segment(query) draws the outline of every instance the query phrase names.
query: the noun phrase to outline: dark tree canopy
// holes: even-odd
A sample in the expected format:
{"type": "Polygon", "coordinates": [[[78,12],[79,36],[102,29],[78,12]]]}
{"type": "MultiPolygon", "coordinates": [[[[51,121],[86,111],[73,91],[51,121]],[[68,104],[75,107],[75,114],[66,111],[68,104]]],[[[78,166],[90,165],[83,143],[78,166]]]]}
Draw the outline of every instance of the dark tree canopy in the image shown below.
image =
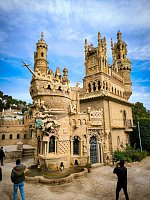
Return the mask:
{"type": "Polygon", "coordinates": [[[146,109],[143,105],[143,103],[137,102],[133,107],[132,109],[133,113],[133,119],[135,127],[134,126],[133,133],[132,133],[130,138],[131,140],[131,144],[133,147],[136,143],[137,148],[140,148],[139,142],[139,138],[138,123],[139,122],[140,133],[141,137],[141,141],[143,150],[146,150],[150,152],[150,111],[146,109]]]}

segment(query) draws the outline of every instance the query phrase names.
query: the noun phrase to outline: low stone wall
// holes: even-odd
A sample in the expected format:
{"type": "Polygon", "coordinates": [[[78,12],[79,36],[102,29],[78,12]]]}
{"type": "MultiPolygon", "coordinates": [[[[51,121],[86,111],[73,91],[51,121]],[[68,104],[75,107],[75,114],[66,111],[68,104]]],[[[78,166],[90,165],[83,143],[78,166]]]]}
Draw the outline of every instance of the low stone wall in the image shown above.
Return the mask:
{"type": "Polygon", "coordinates": [[[74,178],[79,177],[81,177],[88,173],[88,169],[86,168],[85,167],[83,171],[78,173],[74,173],[64,178],[56,179],[47,179],[42,176],[29,177],[27,176],[25,177],[25,181],[41,183],[46,184],[55,184],[66,183],[71,182],[74,178]]]}
{"type": "Polygon", "coordinates": [[[21,159],[23,154],[23,151],[16,151],[18,150],[14,151],[6,152],[5,155],[4,161],[6,162],[10,162],[10,161],[18,159],[18,158],[21,159]]]}

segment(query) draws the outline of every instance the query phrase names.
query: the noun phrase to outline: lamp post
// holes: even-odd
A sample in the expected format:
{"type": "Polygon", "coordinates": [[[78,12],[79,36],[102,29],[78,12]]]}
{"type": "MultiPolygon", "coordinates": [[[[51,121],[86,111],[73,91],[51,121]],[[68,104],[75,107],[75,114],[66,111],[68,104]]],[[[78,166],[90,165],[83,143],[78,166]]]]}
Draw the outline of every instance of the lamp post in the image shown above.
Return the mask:
{"type": "Polygon", "coordinates": [[[138,122],[138,131],[139,137],[140,147],[141,153],[142,151],[142,147],[141,140],[140,131],[139,120],[138,122]]]}

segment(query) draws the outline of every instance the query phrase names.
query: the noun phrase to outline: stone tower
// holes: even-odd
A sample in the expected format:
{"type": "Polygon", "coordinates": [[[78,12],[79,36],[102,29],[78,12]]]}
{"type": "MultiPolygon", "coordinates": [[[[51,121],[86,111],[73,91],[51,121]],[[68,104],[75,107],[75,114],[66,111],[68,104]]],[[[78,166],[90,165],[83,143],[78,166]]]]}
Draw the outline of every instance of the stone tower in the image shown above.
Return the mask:
{"type": "Polygon", "coordinates": [[[113,63],[112,68],[118,72],[123,75],[124,79],[125,90],[124,93],[124,97],[128,100],[132,93],[132,85],[130,76],[131,70],[131,61],[126,57],[127,55],[127,44],[123,41],[122,40],[122,35],[120,31],[118,31],[117,36],[117,43],[113,43],[112,39],[111,41],[111,45],[112,53],[113,63]]]}
{"type": "Polygon", "coordinates": [[[48,47],[44,40],[44,36],[42,32],[41,37],[41,38],[36,45],[36,51],[34,54],[34,74],[31,81],[30,92],[32,98],[34,102],[38,102],[43,101],[45,106],[49,109],[60,109],[64,110],[68,113],[70,102],[70,89],[68,77],[68,71],[65,67],[63,71],[63,75],[62,77],[60,69],[61,68],[57,67],[55,74],[52,69],[48,69],[47,53],[48,47]]]}
{"type": "Polygon", "coordinates": [[[108,74],[109,69],[108,66],[107,50],[106,45],[106,38],[101,39],[100,32],[98,32],[98,47],[93,47],[93,44],[88,45],[87,39],[85,39],[85,61],[86,75],[84,78],[83,86],[84,88],[84,92],[92,92],[98,90],[101,86],[102,79],[103,79],[101,75],[103,73],[108,74]],[[93,74],[94,76],[95,74],[94,79],[97,79],[93,84],[93,74]],[[97,80],[99,79],[99,75],[100,76],[100,80],[97,80]]]}
{"type": "Polygon", "coordinates": [[[98,157],[102,158],[106,159],[107,155],[111,155],[114,149],[120,148],[120,144],[124,145],[129,143],[129,134],[132,130],[132,104],[128,102],[128,100],[132,93],[132,86],[130,77],[131,65],[130,60],[126,57],[127,53],[127,47],[126,43],[122,41],[121,33],[120,30],[117,34],[117,43],[113,43],[111,40],[112,57],[113,61],[112,65],[108,64],[107,52],[106,43],[106,38],[101,39],[100,33],[98,33],[98,44],[95,48],[91,43],[89,46],[87,40],[85,40],[85,69],[86,73],[83,82],[83,90],[80,90],[80,108],[83,113],[88,107],[92,115],[91,121],[88,128],[90,140],[91,154],[94,149],[92,149],[92,145],[96,144],[96,147],[99,151],[98,157]],[[103,118],[98,118],[100,110],[103,114],[103,118]],[[94,115],[95,119],[92,119],[94,115]],[[100,157],[101,153],[103,156],[100,157]]]}
{"type": "Polygon", "coordinates": [[[44,40],[44,35],[42,31],[41,35],[41,39],[37,42],[36,46],[36,50],[38,51],[34,52],[34,71],[38,70],[38,71],[42,73],[47,74],[48,70],[47,52],[48,48],[48,47],[44,40]]]}
{"type": "Polygon", "coordinates": [[[64,162],[65,166],[69,166],[70,162],[70,157],[69,153],[70,151],[69,120],[69,115],[71,102],[70,91],[70,87],[68,77],[68,71],[65,67],[62,75],[59,66],[54,73],[52,69],[48,69],[47,52],[48,47],[44,40],[43,32],[41,38],[36,45],[36,51],[34,54],[34,69],[33,76],[31,81],[30,92],[33,102],[34,106],[32,107],[33,111],[33,115],[35,118],[36,123],[35,125],[37,129],[36,133],[37,141],[37,156],[40,161],[40,164],[50,168],[53,166],[54,169],[58,167],[60,162],[64,162]],[[65,136],[65,141],[62,140],[65,136]]]}

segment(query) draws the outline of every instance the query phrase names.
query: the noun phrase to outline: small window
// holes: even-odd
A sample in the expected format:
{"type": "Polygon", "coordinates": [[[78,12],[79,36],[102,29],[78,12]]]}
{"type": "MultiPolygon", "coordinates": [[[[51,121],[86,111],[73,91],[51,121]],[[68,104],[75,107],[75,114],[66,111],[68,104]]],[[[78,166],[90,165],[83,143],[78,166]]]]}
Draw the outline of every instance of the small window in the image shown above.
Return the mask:
{"type": "Polygon", "coordinates": [[[58,89],[60,91],[62,91],[62,89],[60,85],[58,89]]]}
{"type": "Polygon", "coordinates": [[[123,112],[123,120],[124,126],[126,126],[127,114],[125,110],[123,112]]]}
{"type": "Polygon", "coordinates": [[[32,129],[30,133],[31,139],[32,137],[32,129]]]}
{"type": "Polygon", "coordinates": [[[55,152],[55,137],[53,136],[50,137],[49,146],[49,153],[54,152],[55,152]]]}
{"type": "Polygon", "coordinates": [[[51,85],[49,84],[47,88],[47,89],[51,90],[51,85]]]}
{"type": "Polygon", "coordinates": [[[17,136],[17,139],[20,139],[20,134],[18,132],[17,136]]]}
{"type": "Polygon", "coordinates": [[[27,134],[25,132],[24,137],[25,140],[27,138],[27,134]]]}
{"type": "Polygon", "coordinates": [[[105,82],[103,80],[103,89],[105,89],[105,82]]]}
{"type": "Polygon", "coordinates": [[[75,155],[79,155],[79,140],[78,136],[76,136],[74,137],[73,146],[73,154],[75,155]]]}
{"type": "Polygon", "coordinates": [[[106,90],[108,90],[108,83],[106,81],[106,90]]]}
{"type": "Polygon", "coordinates": [[[93,91],[96,91],[96,85],[94,81],[93,86],[93,91]]]}
{"type": "Polygon", "coordinates": [[[5,140],[5,134],[2,134],[2,140],[5,140]]]}
{"type": "Polygon", "coordinates": [[[89,82],[88,87],[88,91],[91,92],[91,84],[89,82]]]}
{"type": "Polygon", "coordinates": [[[98,82],[98,90],[102,89],[101,88],[101,84],[99,80],[98,82]]]}
{"type": "Polygon", "coordinates": [[[9,137],[10,137],[11,140],[12,138],[12,134],[11,133],[9,137]]]}
{"type": "Polygon", "coordinates": [[[42,57],[44,57],[44,53],[42,51],[41,56],[42,57]]]}

